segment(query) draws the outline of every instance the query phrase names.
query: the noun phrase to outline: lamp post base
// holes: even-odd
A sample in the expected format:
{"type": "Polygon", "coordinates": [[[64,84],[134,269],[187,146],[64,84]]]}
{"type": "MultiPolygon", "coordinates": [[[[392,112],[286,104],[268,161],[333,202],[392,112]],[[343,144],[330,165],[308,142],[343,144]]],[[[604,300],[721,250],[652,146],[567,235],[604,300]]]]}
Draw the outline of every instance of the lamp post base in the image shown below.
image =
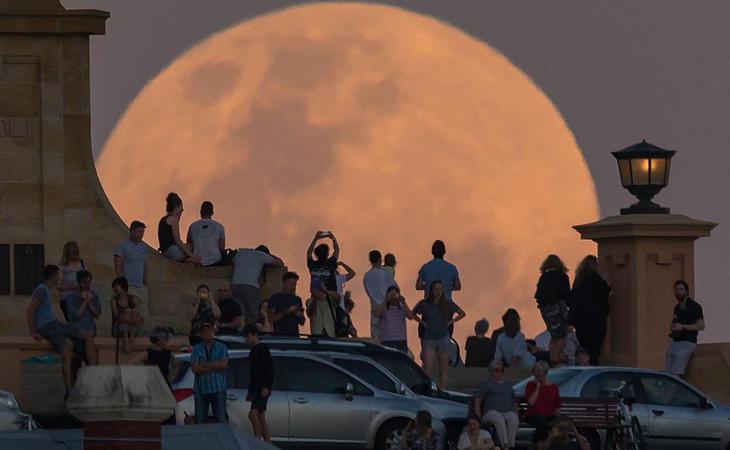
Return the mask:
{"type": "Polygon", "coordinates": [[[650,200],[642,200],[626,208],[622,208],[620,211],[621,215],[638,214],[670,214],[670,209],[659,205],[655,203],[650,200]]]}

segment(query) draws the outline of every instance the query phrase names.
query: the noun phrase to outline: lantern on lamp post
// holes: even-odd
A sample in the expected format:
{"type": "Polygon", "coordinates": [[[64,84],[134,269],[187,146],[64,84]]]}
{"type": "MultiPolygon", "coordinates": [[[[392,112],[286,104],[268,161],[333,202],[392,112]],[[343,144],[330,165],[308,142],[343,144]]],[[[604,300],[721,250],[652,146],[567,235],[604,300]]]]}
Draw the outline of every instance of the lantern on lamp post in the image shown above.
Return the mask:
{"type": "Polygon", "coordinates": [[[619,170],[622,186],[637,197],[640,201],[627,208],[621,208],[621,214],[669,214],[670,210],[653,202],[652,198],[668,184],[671,159],[676,151],[663,149],[642,140],[642,142],[612,153],[618,162],[619,170]]]}

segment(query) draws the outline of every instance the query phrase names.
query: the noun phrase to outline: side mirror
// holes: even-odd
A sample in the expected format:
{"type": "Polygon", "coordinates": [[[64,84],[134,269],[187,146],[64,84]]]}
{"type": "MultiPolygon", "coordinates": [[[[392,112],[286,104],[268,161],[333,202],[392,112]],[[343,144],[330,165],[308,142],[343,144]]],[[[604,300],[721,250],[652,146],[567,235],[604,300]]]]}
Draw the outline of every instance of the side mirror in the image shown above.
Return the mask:
{"type": "Polygon", "coordinates": [[[345,390],[345,400],[347,401],[351,401],[353,400],[354,386],[352,383],[348,382],[346,385],[345,390]]]}
{"type": "Polygon", "coordinates": [[[700,408],[705,409],[712,409],[713,407],[712,405],[706,397],[702,397],[699,402],[700,408]]]}
{"type": "Polygon", "coordinates": [[[397,387],[398,393],[401,395],[405,395],[406,393],[406,385],[403,383],[399,383],[397,387]]]}

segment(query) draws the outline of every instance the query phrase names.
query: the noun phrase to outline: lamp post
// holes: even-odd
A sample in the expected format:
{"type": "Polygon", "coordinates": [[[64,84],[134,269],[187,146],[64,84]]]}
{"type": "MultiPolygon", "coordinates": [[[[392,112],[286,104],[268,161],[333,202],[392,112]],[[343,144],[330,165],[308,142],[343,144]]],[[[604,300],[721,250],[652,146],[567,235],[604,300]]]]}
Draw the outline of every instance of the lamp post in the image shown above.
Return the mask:
{"type": "Polygon", "coordinates": [[[653,202],[652,198],[668,184],[671,159],[676,151],[663,149],[642,140],[642,142],[612,153],[618,163],[622,186],[638,198],[639,202],[621,210],[621,215],[632,214],[669,214],[670,210],[653,202]]]}

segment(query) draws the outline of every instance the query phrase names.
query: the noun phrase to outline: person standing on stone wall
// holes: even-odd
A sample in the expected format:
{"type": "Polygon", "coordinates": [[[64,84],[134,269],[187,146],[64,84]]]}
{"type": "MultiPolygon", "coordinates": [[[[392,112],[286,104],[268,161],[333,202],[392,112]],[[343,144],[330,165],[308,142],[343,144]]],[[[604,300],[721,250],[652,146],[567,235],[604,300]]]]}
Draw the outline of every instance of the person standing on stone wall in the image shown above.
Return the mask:
{"type": "Polygon", "coordinates": [[[233,261],[234,265],[232,281],[232,291],[234,300],[239,304],[243,313],[245,325],[253,324],[259,315],[261,302],[260,279],[266,266],[279,267],[284,267],[284,262],[279,258],[271,254],[268,248],[264,245],[260,245],[255,249],[239,249],[233,261]]]}
{"type": "Polygon", "coordinates": [[[49,342],[53,350],[62,355],[62,375],[66,390],[65,399],[75,382],[76,374],[72,366],[74,355],[79,354],[77,350],[82,348],[87,358],[89,365],[95,365],[97,361],[93,335],[87,331],[83,331],[76,327],[63,322],[61,317],[55,313],[53,294],[57,289],[61,279],[61,273],[59,267],[54,265],[46,265],[43,270],[43,280],[34,290],[31,295],[31,300],[27,309],[27,321],[30,334],[36,342],[44,338],[49,342]]]}
{"type": "Polygon", "coordinates": [[[270,297],[268,302],[270,319],[273,323],[273,333],[279,335],[299,335],[299,326],[304,325],[305,321],[304,311],[302,299],[296,295],[296,291],[299,278],[298,274],[294,272],[287,272],[282,276],[281,292],[275,294],[270,297]]]}
{"type": "Polygon", "coordinates": [[[353,279],[356,275],[355,270],[343,261],[338,261],[336,266],[341,267],[345,270],[344,274],[340,273],[339,268],[336,272],[336,276],[337,292],[341,298],[340,307],[344,309],[345,307],[344,303],[345,295],[345,284],[353,279]]]}
{"type": "Polygon", "coordinates": [[[689,296],[689,287],[687,281],[679,280],[674,283],[674,295],[677,302],[674,308],[672,321],[670,325],[670,335],[672,341],[666,355],[666,371],[679,376],[684,376],[686,369],[695,349],[697,342],[698,332],[704,330],[705,326],[702,307],[689,296]]]}
{"type": "MultiPolygon", "coordinates": [[[[457,291],[461,290],[461,283],[457,267],[444,259],[446,252],[445,242],[437,239],[432,245],[431,253],[434,259],[424,264],[419,270],[416,285],[416,289],[428,293],[432,284],[437,281],[440,281],[443,287],[444,295],[447,300],[453,301],[452,291],[457,291]]],[[[425,332],[423,326],[419,324],[418,333],[421,339],[425,332]]],[[[449,326],[449,336],[453,335],[453,326],[449,326]]]]}
{"type": "Polygon", "coordinates": [[[226,375],[228,360],[228,348],[222,343],[214,340],[215,333],[213,323],[206,323],[201,326],[200,331],[201,342],[194,346],[192,352],[190,360],[192,370],[195,375],[194,386],[195,422],[198,424],[205,423],[209,407],[212,406],[213,413],[217,422],[226,423],[226,405],[227,379],[226,375]]]}
{"type": "Polygon", "coordinates": [[[540,266],[541,275],[538,281],[535,298],[542,317],[551,336],[549,347],[551,365],[559,365],[563,358],[568,328],[568,304],[571,294],[570,281],[567,274],[568,269],[557,255],[549,254],[540,266]]]}
{"type": "Polygon", "coordinates": [[[129,238],[121,242],[117,247],[115,251],[114,264],[115,273],[117,277],[124,277],[128,285],[128,294],[135,297],[138,301],[142,316],[147,317],[149,314],[148,306],[149,300],[149,295],[146,287],[147,275],[147,266],[146,262],[147,254],[147,245],[142,241],[146,227],[144,223],[134,220],[130,226],[130,233],[129,238]]]}
{"type": "Polygon", "coordinates": [[[326,289],[330,291],[338,291],[336,278],[339,255],[339,245],[335,236],[329,231],[317,231],[307,250],[307,265],[312,280],[316,278],[325,285],[326,289]],[[317,245],[318,241],[325,238],[331,238],[333,251],[330,257],[330,249],[328,245],[324,243],[317,245]]]}
{"type": "Polygon", "coordinates": [[[369,260],[371,264],[371,269],[366,272],[363,278],[363,282],[366,293],[369,297],[371,310],[370,320],[371,336],[375,339],[379,339],[379,318],[375,313],[376,308],[384,302],[387,294],[388,288],[392,286],[398,286],[391,274],[382,267],[382,255],[380,251],[376,250],[369,251],[369,260]]]}
{"type": "Polygon", "coordinates": [[[588,255],[581,262],[576,270],[570,300],[570,320],[575,327],[578,340],[583,347],[590,353],[590,365],[599,365],[600,354],[607,329],[607,320],[609,312],[609,296],[611,289],[608,284],[598,273],[598,259],[592,255],[588,255]]]}
{"type": "Polygon", "coordinates": [[[66,308],[66,299],[78,291],[78,284],[76,276],[79,271],[86,269],[83,259],[80,258],[80,250],[78,244],[74,241],[69,241],[64,244],[63,253],[60,269],[62,273],[62,279],[59,287],[60,307],[66,320],[69,320],[66,308]]]}
{"type": "Polygon", "coordinates": [[[200,213],[201,218],[190,225],[187,234],[187,242],[191,247],[194,255],[199,258],[201,266],[209,266],[219,264],[225,249],[225,231],[223,225],[212,219],[214,212],[212,201],[205,201],[201,204],[200,213]]]}

